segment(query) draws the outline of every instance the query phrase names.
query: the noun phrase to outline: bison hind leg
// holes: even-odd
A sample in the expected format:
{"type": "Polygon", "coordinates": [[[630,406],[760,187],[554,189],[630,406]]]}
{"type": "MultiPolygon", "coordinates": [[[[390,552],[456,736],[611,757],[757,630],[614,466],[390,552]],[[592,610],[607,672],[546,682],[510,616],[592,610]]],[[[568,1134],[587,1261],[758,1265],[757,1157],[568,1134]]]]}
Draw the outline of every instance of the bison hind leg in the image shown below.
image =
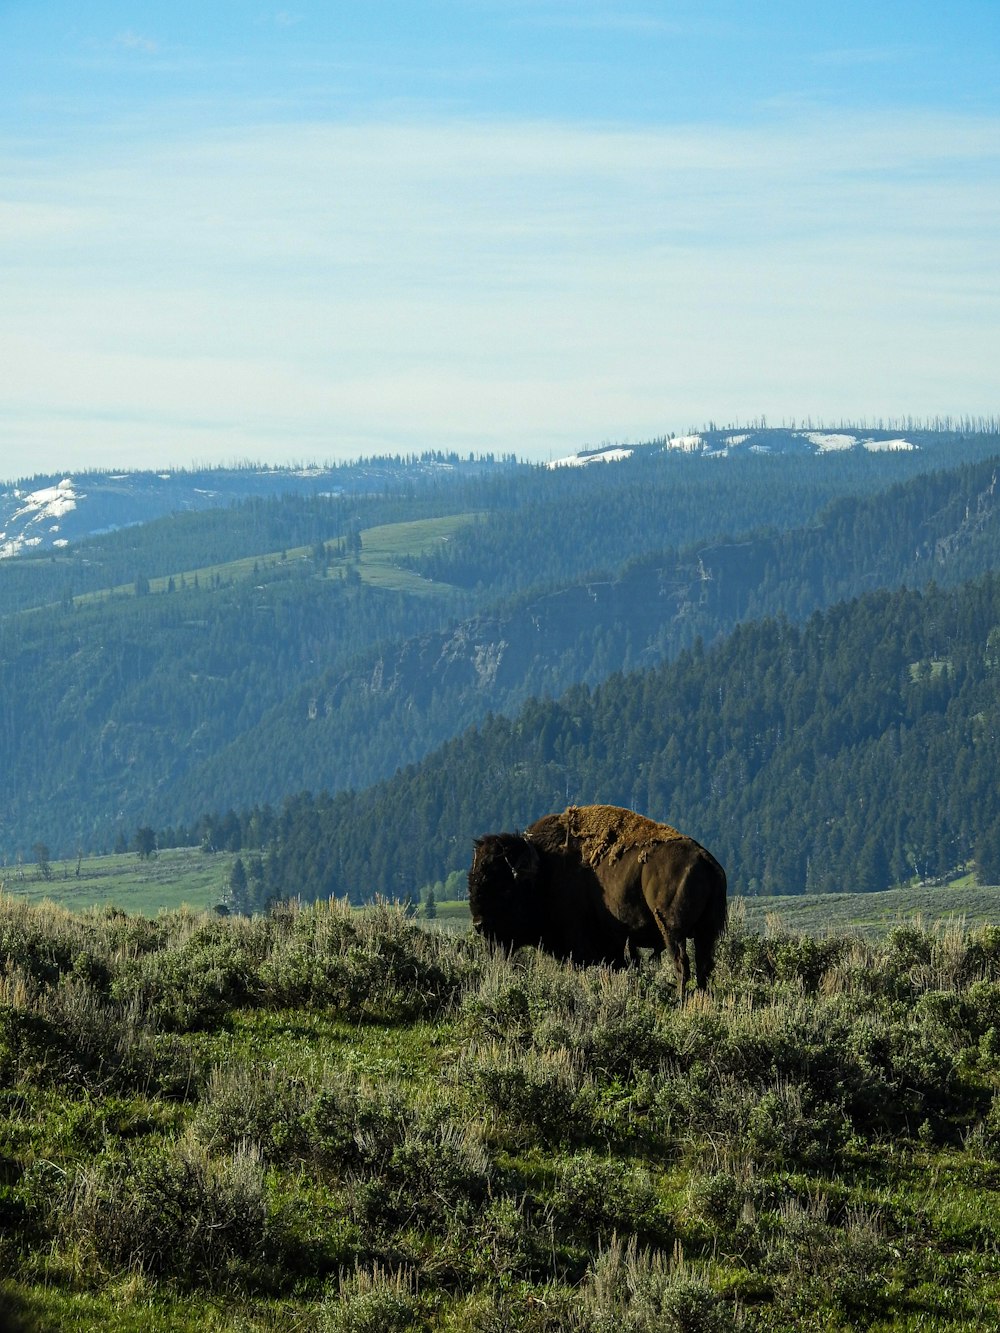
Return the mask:
{"type": "Polygon", "coordinates": [[[700,931],[694,935],[696,984],[699,990],[706,990],[714,967],[717,935],[714,930],[700,931]]]}
{"type": "Polygon", "coordinates": [[[671,932],[668,937],[668,943],[678,980],[678,995],[680,1003],[684,1003],[686,992],[690,978],[690,964],[684,936],[671,932]]]}

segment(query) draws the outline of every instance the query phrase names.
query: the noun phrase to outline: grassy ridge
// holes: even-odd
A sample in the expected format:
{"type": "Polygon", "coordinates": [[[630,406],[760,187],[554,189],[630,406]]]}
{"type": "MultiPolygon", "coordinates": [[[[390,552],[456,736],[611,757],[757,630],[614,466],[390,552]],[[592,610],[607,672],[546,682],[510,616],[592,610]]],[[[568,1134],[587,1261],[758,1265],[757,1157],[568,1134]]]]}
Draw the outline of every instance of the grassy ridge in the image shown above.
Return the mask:
{"type": "MultiPolygon", "coordinates": [[[[326,577],[340,577],[350,568],[356,568],[362,580],[385,588],[423,595],[447,593],[447,587],[398,566],[396,562],[403,556],[425,555],[475,519],[475,514],[459,514],[449,516],[374,526],[361,531],[361,549],[356,555],[344,556],[329,554],[326,577]]],[[[196,583],[210,586],[216,581],[229,583],[247,580],[261,573],[312,559],[315,547],[307,545],[262,553],[225,562],[175,572],[148,579],[148,594],[166,593],[170,587],[196,583]]],[[[134,595],[136,588],[134,582],[80,594],[73,598],[75,604],[83,605],[113,596],[134,595]]],[[[330,545],[335,546],[338,539],[333,537],[330,545]]]]}
{"type": "Polygon", "coordinates": [[[249,920],[180,912],[149,919],[100,910],[76,914],[5,898],[0,916],[0,1297],[34,1329],[444,1330],[453,1333],[630,1333],[998,1327],[985,1314],[1000,1303],[1000,931],[899,923],[880,938],[748,931],[738,911],[721,949],[712,995],[676,1007],[672,969],[574,970],[529,950],[507,960],[468,935],[426,930],[389,907],[358,913],[334,902],[249,920]]]}

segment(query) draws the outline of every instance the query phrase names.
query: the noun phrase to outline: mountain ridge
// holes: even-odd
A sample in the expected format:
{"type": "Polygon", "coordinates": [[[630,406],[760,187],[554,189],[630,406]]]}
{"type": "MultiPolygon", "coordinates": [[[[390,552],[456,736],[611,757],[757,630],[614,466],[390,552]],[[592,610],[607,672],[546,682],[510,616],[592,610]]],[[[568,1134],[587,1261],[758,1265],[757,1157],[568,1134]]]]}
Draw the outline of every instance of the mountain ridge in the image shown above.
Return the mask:
{"type": "MultiPolygon", "coordinates": [[[[666,435],[645,443],[590,446],[545,464],[515,463],[514,455],[496,456],[436,452],[407,458],[386,456],[333,464],[260,465],[247,463],[231,467],[67,470],[0,482],[0,561],[28,553],[58,550],[73,542],[174,513],[223,507],[249,498],[266,498],[288,493],[307,495],[363,493],[389,485],[416,484],[448,474],[470,476],[514,466],[558,468],[630,460],[638,453],[722,457],[745,453],[822,454],[849,450],[909,452],[930,449],[943,429],[911,421],[888,427],[768,427],[764,424],[720,429],[713,426],[683,435],[666,435]]],[[[971,434],[995,431],[995,423],[967,423],[943,433],[971,434]]]]}

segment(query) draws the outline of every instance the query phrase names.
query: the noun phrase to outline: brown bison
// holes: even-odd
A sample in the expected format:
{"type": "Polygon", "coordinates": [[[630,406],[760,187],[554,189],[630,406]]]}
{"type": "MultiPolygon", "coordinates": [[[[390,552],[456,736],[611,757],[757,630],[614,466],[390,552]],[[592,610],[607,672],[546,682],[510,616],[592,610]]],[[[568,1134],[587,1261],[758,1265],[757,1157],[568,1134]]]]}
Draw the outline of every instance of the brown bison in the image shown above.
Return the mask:
{"type": "Polygon", "coordinates": [[[705,990],[713,965],[716,944],[726,925],[727,885],[724,869],[704,847],[676,830],[620,807],[593,804],[542,817],[523,833],[490,834],[477,839],[468,881],[470,907],[474,930],[509,949],[531,944],[576,963],[619,966],[631,960],[639,948],[651,948],[658,957],[668,947],[676,968],[681,1001],[691,974],[685,940],[694,940],[697,987],[705,990]]]}

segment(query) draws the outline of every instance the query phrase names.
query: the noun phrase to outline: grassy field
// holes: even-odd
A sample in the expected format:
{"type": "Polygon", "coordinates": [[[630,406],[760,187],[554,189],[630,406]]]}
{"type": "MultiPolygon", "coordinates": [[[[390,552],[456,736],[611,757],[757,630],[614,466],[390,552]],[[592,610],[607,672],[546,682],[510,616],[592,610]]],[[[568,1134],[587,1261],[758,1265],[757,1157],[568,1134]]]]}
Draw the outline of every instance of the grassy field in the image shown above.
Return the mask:
{"type": "Polygon", "coordinates": [[[496,957],[476,938],[428,929],[385,906],[358,913],[334,902],[247,920],[180,911],[151,918],[95,910],[77,913],[0,897],[0,1329],[51,1333],[285,1333],[818,1333],[1000,1330],[1000,930],[896,926],[880,937],[782,932],[771,916],[765,935],[747,929],[739,910],[721,947],[711,993],[677,1006],[672,968],[574,970],[532,950],[496,957]]]}
{"type": "Polygon", "coordinates": [[[80,861],[55,861],[50,864],[51,878],[42,879],[35,865],[0,868],[1,891],[29,902],[48,900],[73,912],[96,906],[115,906],[125,911],[154,917],[158,912],[187,906],[197,910],[210,908],[221,900],[235,856],[230,853],[204,854],[200,849],[184,848],[159,851],[149,860],[142,860],[134,853],[84,858],[80,861]]]}
{"type": "Polygon", "coordinates": [[[850,930],[870,934],[882,933],[903,921],[915,918],[928,926],[958,924],[970,927],[1000,922],[1000,888],[991,886],[977,887],[966,880],[954,884],[934,886],[911,886],[875,893],[852,893],[825,895],[808,895],[736,900],[749,928],[764,931],[772,920],[779,929],[821,935],[825,932],[839,933],[850,930]]]}
{"type": "MultiPolygon", "coordinates": [[[[377,526],[362,530],[360,555],[347,557],[330,556],[326,577],[340,578],[351,568],[357,570],[364,582],[421,596],[448,594],[448,586],[425,579],[398,565],[400,557],[425,553],[474,520],[476,514],[460,514],[377,526]]],[[[231,583],[252,578],[264,571],[293,565],[314,558],[312,545],[265,552],[228,562],[187,570],[149,579],[148,591],[151,595],[167,592],[170,585],[177,587],[195,584],[210,586],[216,581],[231,583]]],[[[131,583],[78,595],[74,601],[80,605],[110,596],[134,596],[135,584],[131,583]]]]}
{"type": "MultiPolygon", "coordinates": [[[[82,859],[78,876],[76,860],[51,863],[52,879],[42,881],[35,866],[0,869],[0,885],[6,893],[37,903],[47,899],[72,911],[108,904],[148,916],[186,906],[197,910],[211,908],[223,898],[235,853],[206,854],[198,849],[182,848],[162,851],[146,862],[133,853],[82,859]]],[[[732,897],[730,912],[745,928],[762,933],[775,929],[817,935],[855,931],[868,935],[884,933],[902,921],[915,919],[927,926],[958,924],[968,928],[1000,921],[1000,887],[978,887],[967,877],[950,885],[905,887],[879,893],[795,896],[751,899],[732,897]]],[[[436,905],[436,927],[452,933],[465,932],[470,922],[465,901],[439,901],[436,905]]]]}

